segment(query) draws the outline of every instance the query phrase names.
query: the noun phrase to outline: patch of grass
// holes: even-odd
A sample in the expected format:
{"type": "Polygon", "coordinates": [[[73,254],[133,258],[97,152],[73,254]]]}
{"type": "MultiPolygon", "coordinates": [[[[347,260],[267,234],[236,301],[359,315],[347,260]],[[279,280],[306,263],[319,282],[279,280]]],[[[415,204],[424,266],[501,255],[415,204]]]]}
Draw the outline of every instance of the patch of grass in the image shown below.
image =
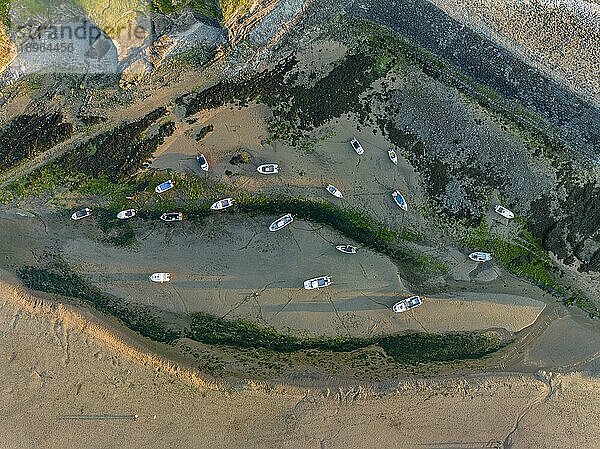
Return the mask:
{"type": "Polygon", "coordinates": [[[222,12],[222,19],[226,21],[235,16],[241,16],[249,12],[255,0],[219,0],[219,5],[222,12]]]}
{"type": "Polygon", "coordinates": [[[72,185],[78,180],[77,176],[71,176],[57,167],[51,164],[43,167],[35,172],[8,185],[5,189],[12,198],[39,197],[48,194],[53,194],[59,187],[72,185]]]}
{"type": "Polygon", "coordinates": [[[467,332],[444,334],[411,333],[394,335],[383,337],[357,338],[339,336],[334,338],[319,337],[303,338],[281,333],[274,328],[259,325],[243,319],[227,320],[203,313],[194,313],[191,320],[189,338],[206,344],[232,346],[239,348],[262,348],[285,353],[314,350],[337,352],[348,352],[374,345],[380,345],[395,362],[410,365],[480,358],[497,350],[504,345],[497,335],[490,333],[471,333],[467,332]]]}
{"type": "Polygon", "coordinates": [[[156,11],[165,14],[169,14],[187,8],[200,15],[202,15],[215,20],[221,20],[222,18],[221,10],[219,6],[219,0],[184,0],[180,1],[164,0],[151,0],[152,8],[156,11]]]}
{"type": "Polygon", "coordinates": [[[408,242],[419,243],[424,241],[424,236],[423,232],[419,231],[412,230],[406,229],[402,229],[400,236],[401,239],[408,242]]]}
{"type": "Polygon", "coordinates": [[[9,16],[11,0],[0,0],[0,23],[7,27],[10,26],[10,16],[9,16]]]}
{"type": "Polygon", "coordinates": [[[546,250],[542,247],[540,242],[526,229],[521,229],[514,242],[509,242],[497,235],[489,232],[486,223],[483,219],[479,227],[471,229],[469,234],[463,239],[463,244],[471,249],[488,252],[511,273],[517,276],[525,278],[548,291],[564,295],[564,290],[552,275],[553,269],[552,264],[546,250]]]}
{"type": "Polygon", "coordinates": [[[262,348],[278,352],[292,352],[311,349],[316,349],[339,352],[352,351],[372,344],[375,339],[351,338],[342,336],[334,338],[302,338],[280,333],[273,327],[262,326],[247,320],[239,319],[230,321],[206,313],[195,313],[191,315],[190,329],[188,337],[194,340],[207,344],[231,346],[241,348],[262,348]]]}
{"type": "Polygon", "coordinates": [[[577,290],[569,297],[565,300],[565,304],[570,305],[574,305],[578,307],[589,314],[590,317],[595,318],[600,318],[600,310],[594,302],[587,298],[581,290],[577,290]]]}
{"type": "Polygon", "coordinates": [[[502,340],[496,335],[491,333],[461,332],[459,333],[440,334],[420,333],[412,333],[381,338],[378,343],[388,355],[398,362],[411,365],[425,363],[472,359],[477,359],[496,351],[503,346],[502,340]]]}

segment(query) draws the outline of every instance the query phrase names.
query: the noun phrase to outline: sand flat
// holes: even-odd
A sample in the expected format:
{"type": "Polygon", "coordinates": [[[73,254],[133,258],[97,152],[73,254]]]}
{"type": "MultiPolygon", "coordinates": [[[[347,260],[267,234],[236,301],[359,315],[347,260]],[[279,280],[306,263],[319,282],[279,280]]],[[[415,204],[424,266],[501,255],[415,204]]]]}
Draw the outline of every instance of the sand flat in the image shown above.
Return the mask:
{"type": "Polygon", "coordinates": [[[544,307],[543,302],[516,295],[504,295],[490,291],[443,297],[426,298],[424,305],[406,314],[394,314],[390,309],[396,301],[411,295],[395,264],[385,257],[362,247],[356,255],[345,255],[335,249],[335,244],[348,243],[332,230],[312,223],[297,220],[290,226],[274,234],[265,229],[274,217],[252,218],[228,215],[227,221],[217,217],[199,228],[183,223],[175,228],[158,223],[152,225],[154,230],[136,250],[114,248],[85,238],[72,239],[64,243],[64,256],[87,278],[104,290],[118,297],[167,311],[183,313],[203,312],[230,318],[246,318],[284,330],[307,331],[314,335],[340,335],[365,336],[394,333],[409,330],[440,332],[501,328],[516,332],[533,323],[544,307]],[[330,275],[334,281],[332,287],[308,291],[303,289],[304,280],[321,275],[330,275]],[[173,281],[168,284],[158,285],[148,282],[148,275],[157,271],[171,272],[173,281]]]}
{"type": "Polygon", "coordinates": [[[498,447],[501,442],[511,443],[515,447],[562,447],[595,448],[600,432],[594,411],[600,407],[600,384],[598,379],[577,375],[487,375],[435,380],[416,379],[390,380],[381,384],[309,389],[281,386],[266,390],[256,383],[229,393],[211,389],[152,366],[150,359],[143,365],[133,361],[128,350],[115,350],[110,339],[98,340],[92,325],[84,327],[75,319],[66,320],[60,309],[28,305],[31,299],[5,282],[1,282],[0,329],[3,343],[0,347],[0,381],[3,385],[0,406],[0,445],[7,449],[31,447],[41,440],[47,448],[80,448],[83,440],[87,448],[123,447],[168,448],[238,447],[242,448],[371,447],[435,448],[448,447],[498,447]],[[60,419],[66,416],[128,415],[139,414],[138,420],[60,419]]]}

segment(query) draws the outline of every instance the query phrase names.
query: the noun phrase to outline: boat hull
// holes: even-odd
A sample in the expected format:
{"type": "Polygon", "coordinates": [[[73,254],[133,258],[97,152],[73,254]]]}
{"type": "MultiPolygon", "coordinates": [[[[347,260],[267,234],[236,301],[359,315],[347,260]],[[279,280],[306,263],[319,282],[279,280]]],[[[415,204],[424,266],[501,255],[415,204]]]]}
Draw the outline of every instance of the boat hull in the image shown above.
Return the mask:
{"type": "Polygon", "coordinates": [[[77,221],[87,217],[91,216],[91,209],[87,208],[74,212],[71,216],[71,220],[77,221]]]}
{"type": "Polygon", "coordinates": [[[392,308],[395,313],[402,313],[414,309],[422,304],[422,299],[418,296],[414,296],[407,298],[394,304],[392,308]]]}
{"type": "Polygon", "coordinates": [[[351,245],[339,245],[335,248],[339,251],[345,254],[356,254],[357,252],[357,248],[351,245]]]}
{"type": "Polygon", "coordinates": [[[169,273],[164,272],[160,272],[158,273],[154,273],[148,277],[153,282],[157,283],[161,283],[170,282],[171,278],[171,274],[169,273]]]}
{"type": "Polygon", "coordinates": [[[181,213],[165,213],[161,215],[160,219],[165,222],[175,222],[182,221],[183,219],[183,214],[181,213]]]}
{"type": "Polygon", "coordinates": [[[349,142],[355,152],[359,155],[360,155],[364,154],[364,150],[362,146],[358,141],[357,139],[353,138],[349,142]]]}
{"type": "Polygon", "coordinates": [[[128,209],[130,210],[125,210],[121,211],[117,214],[117,218],[122,220],[131,218],[135,216],[136,216],[136,211],[133,209],[128,209]]]}
{"type": "Polygon", "coordinates": [[[330,184],[325,189],[333,196],[337,198],[343,198],[343,194],[334,186],[330,184]]]}
{"type": "Polygon", "coordinates": [[[313,278],[305,281],[304,284],[304,289],[309,290],[323,288],[328,286],[331,285],[331,278],[328,276],[320,276],[322,277],[313,278]]]}
{"type": "Polygon", "coordinates": [[[395,151],[396,150],[390,149],[389,148],[388,153],[389,158],[394,165],[397,165],[398,161],[397,155],[395,151]]]}
{"type": "Polygon", "coordinates": [[[174,187],[174,183],[170,180],[167,181],[162,183],[155,187],[155,192],[161,194],[159,193],[163,193],[173,188],[174,187]]]}
{"type": "Polygon", "coordinates": [[[407,211],[407,204],[403,196],[399,191],[396,191],[392,193],[392,198],[394,201],[402,210],[407,211]]]}
{"type": "Polygon", "coordinates": [[[276,164],[264,164],[258,167],[257,166],[257,171],[262,174],[266,175],[277,174],[279,171],[279,166],[276,164]]]}
{"type": "Polygon", "coordinates": [[[212,204],[210,208],[212,210],[222,210],[232,206],[234,202],[233,198],[227,198],[218,201],[212,204]]]}
{"type": "Polygon", "coordinates": [[[513,219],[515,216],[513,212],[507,209],[500,205],[496,205],[498,206],[495,206],[494,211],[501,216],[507,219],[513,219]]]}
{"type": "Polygon", "coordinates": [[[293,222],[293,218],[291,214],[286,214],[273,222],[269,227],[269,231],[274,232],[279,231],[293,222]]]}
{"type": "Polygon", "coordinates": [[[476,262],[485,262],[493,260],[491,254],[483,252],[474,252],[468,255],[469,259],[476,262]]]}

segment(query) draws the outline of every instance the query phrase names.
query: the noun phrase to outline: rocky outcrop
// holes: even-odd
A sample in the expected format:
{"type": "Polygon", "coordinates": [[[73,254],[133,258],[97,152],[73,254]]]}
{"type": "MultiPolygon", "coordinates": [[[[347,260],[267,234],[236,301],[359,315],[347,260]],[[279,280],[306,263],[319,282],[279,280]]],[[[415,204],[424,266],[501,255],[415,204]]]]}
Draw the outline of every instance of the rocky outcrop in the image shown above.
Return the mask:
{"type": "Polygon", "coordinates": [[[452,17],[481,32],[493,41],[517,55],[529,64],[537,68],[547,75],[585,98],[590,98],[600,106],[600,45],[600,5],[586,0],[533,0],[529,1],[511,0],[428,0],[452,17]]]}
{"type": "Polygon", "coordinates": [[[3,26],[0,23],[0,73],[13,61],[16,56],[16,47],[13,42],[9,39],[3,26]]]}

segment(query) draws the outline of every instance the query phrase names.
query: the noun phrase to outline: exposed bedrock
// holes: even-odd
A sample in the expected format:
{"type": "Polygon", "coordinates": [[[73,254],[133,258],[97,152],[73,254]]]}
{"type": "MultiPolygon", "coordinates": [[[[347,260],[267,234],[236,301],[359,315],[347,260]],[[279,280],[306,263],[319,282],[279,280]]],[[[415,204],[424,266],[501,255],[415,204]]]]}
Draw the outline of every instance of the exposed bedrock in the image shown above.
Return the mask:
{"type": "Polygon", "coordinates": [[[436,3],[450,11],[451,0],[358,0],[349,7],[349,14],[376,21],[387,26],[453,64],[466,74],[511,100],[515,101],[536,112],[547,120],[552,126],[560,128],[560,137],[597,159],[600,140],[600,116],[598,91],[598,43],[600,35],[597,16],[585,20],[566,13],[555,14],[551,8],[544,9],[540,2],[520,2],[522,9],[513,8],[514,16],[523,15],[523,20],[537,9],[543,8],[548,19],[536,18],[527,37],[520,31],[525,25],[515,17],[500,21],[493,7],[486,8],[487,3],[508,8],[509,0],[499,0],[484,3],[473,0],[467,1],[463,10],[458,1],[453,15],[462,17],[477,11],[476,3],[481,9],[478,17],[490,17],[485,28],[477,22],[465,24],[451,17],[431,2],[436,3]],[[507,38],[501,38],[502,33],[515,37],[510,46],[507,38]]]}

